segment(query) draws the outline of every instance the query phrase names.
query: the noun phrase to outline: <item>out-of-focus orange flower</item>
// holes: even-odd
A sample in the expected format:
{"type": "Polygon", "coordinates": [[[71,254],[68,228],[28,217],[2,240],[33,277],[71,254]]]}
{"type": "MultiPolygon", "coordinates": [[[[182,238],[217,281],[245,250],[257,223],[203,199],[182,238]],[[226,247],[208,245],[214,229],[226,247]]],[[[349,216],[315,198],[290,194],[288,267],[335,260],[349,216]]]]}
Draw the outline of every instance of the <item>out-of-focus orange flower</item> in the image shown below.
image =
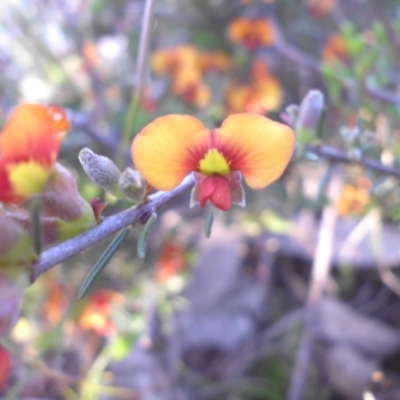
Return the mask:
{"type": "Polygon", "coordinates": [[[231,59],[225,53],[219,52],[214,52],[202,53],[193,47],[187,45],[183,45],[170,49],[162,49],[155,52],[152,57],[152,67],[154,72],[160,75],[169,75],[173,77],[172,91],[175,95],[180,97],[187,103],[199,108],[205,107],[210,102],[211,96],[211,90],[204,82],[204,75],[212,70],[219,71],[226,71],[231,67],[232,63],[231,59]]]}
{"type": "Polygon", "coordinates": [[[337,206],[337,210],[340,216],[354,215],[358,215],[362,214],[366,211],[367,207],[370,202],[369,190],[372,186],[371,181],[366,178],[360,178],[355,185],[349,184],[344,184],[341,196],[338,201],[337,206]]]}
{"type": "Polygon", "coordinates": [[[11,358],[10,354],[7,349],[2,346],[0,346],[0,390],[4,388],[6,386],[10,376],[11,372],[11,358]]]}
{"type": "Polygon", "coordinates": [[[0,135],[0,201],[7,203],[19,204],[31,196],[43,192],[49,175],[57,159],[62,141],[67,132],[71,127],[65,111],[60,108],[31,103],[24,103],[16,108],[9,117],[0,135]]]}
{"type": "Polygon", "coordinates": [[[101,289],[93,293],[89,298],[78,322],[79,326],[84,330],[93,331],[101,336],[109,336],[116,333],[116,327],[111,317],[112,307],[116,305],[121,305],[124,303],[124,299],[122,295],[111,290],[101,289]]]}
{"type": "Polygon", "coordinates": [[[152,60],[152,69],[158,74],[163,75],[170,74],[173,78],[172,90],[174,94],[181,97],[184,101],[197,107],[203,107],[209,103],[209,89],[203,82],[202,72],[200,68],[200,56],[198,51],[192,46],[184,45],[169,49],[164,49],[156,51],[153,55],[152,60]]]}
{"type": "Polygon", "coordinates": [[[230,23],[229,30],[229,38],[235,43],[242,44],[251,50],[261,46],[272,46],[275,42],[277,38],[277,32],[272,22],[267,19],[250,19],[242,17],[234,20],[230,23]]]}
{"type": "Polygon", "coordinates": [[[199,61],[201,70],[205,73],[215,70],[216,71],[226,72],[232,68],[233,62],[231,57],[225,53],[221,52],[207,52],[200,54],[200,59],[199,61]]]}
{"type": "Polygon", "coordinates": [[[260,114],[265,114],[266,112],[278,110],[281,106],[284,94],[283,89],[279,81],[269,70],[267,65],[260,60],[256,60],[253,66],[251,83],[247,84],[233,84],[228,87],[225,93],[225,100],[228,113],[248,112],[252,112],[260,114]]]}
{"type": "Polygon", "coordinates": [[[185,254],[185,248],[181,245],[175,241],[170,241],[165,243],[161,249],[159,257],[157,261],[156,270],[156,279],[161,282],[165,281],[169,278],[173,277],[186,268],[187,264],[187,260],[185,254]]]}
{"type": "Polygon", "coordinates": [[[169,115],[158,118],[144,128],[135,138],[132,145],[132,155],[136,166],[151,186],[159,190],[172,190],[189,174],[193,171],[197,182],[195,188],[196,199],[202,207],[209,201],[218,208],[224,210],[230,209],[239,188],[241,173],[249,186],[254,189],[262,189],[280,177],[292,156],[295,140],[294,132],[287,126],[256,114],[246,113],[231,115],[225,120],[220,128],[209,130],[197,118],[187,115],[169,115]]]}
{"type": "Polygon", "coordinates": [[[161,49],[154,52],[151,58],[151,67],[156,74],[163,75],[173,75],[183,68],[198,68],[200,57],[199,52],[193,46],[183,45],[168,49],[161,49]]]}
{"type": "Polygon", "coordinates": [[[344,37],[340,34],[336,34],[331,37],[325,45],[323,49],[323,61],[327,64],[331,64],[335,63],[339,61],[345,63],[349,63],[349,51],[348,46],[344,37]]]}
{"type": "Polygon", "coordinates": [[[195,106],[200,108],[204,107],[209,103],[211,96],[211,92],[208,86],[204,84],[202,79],[202,75],[199,69],[189,68],[182,68],[177,72],[172,88],[174,94],[183,98],[187,103],[195,106]]]}
{"type": "Polygon", "coordinates": [[[310,11],[311,13],[317,17],[322,17],[326,15],[331,12],[336,5],[337,1],[338,0],[306,0],[306,6],[310,11]]]}
{"type": "Polygon", "coordinates": [[[201,83],[200,84],[187,87],[180,95],[184,101],[198,108],[203,108],[209,104],[211,97],[211,91],[208,85],[201,83]]]}

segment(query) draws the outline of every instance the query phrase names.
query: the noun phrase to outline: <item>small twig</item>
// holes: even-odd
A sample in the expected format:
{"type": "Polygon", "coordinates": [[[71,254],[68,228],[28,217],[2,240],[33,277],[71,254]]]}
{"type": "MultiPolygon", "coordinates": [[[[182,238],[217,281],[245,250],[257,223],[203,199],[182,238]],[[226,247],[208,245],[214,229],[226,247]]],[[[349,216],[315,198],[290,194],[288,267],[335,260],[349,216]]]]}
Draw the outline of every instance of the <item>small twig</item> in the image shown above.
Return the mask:
{"type": "Polygon", "coordinates": [[[275,49],[279,51],[283,55],[289,59],[301,65],[306,66],[316,71],[321,72],[322,68],[321,64],[318,60],[311,57],[295,47],[286,42],[280,34],[278,37],[279,39],[275,45],[275,49]]]}
{"type": "MultiPolygon", "coordinates": [[[[308,67],[313,70],[321,73],[323,70],[323,63],[317,59],[310,56],[286,41],[282,34],[278,24],[274,20],[274,26],[277,33],[277,40],[275,44],[275,49],[288,59],[293,61],[297,64],[308,67]]],[[[376,87],[368,79],[365,84],[366,93],[378,100],[400,105],[400,96],[386,89],[376,87]]],[[[356,88],[356,83],[352,81],[346,80],[342,77],[336,74],[335,76],[347,89],[351,90],[356,88]]]]}
{"type": "Polygon", "coordinates": [[[328,197],[331,203],[325,207],[322,214],[321,223],[315,255],[312,270],[311,282],[308,294],[307,305],[305,316],[305,323],[296,358],[296,362],[287,398],[289,400],[301,400],[304,392],[308,370],[311,360],[314,341],[314,335],[310,327],[313,321],[314,307],[321,299],[328,283],[333,251],[334,235],[336,225],[337,213],[335,204],[335,200],[340,193],[341,185],[340,173],[332,174],[331,182],[329,186],[328,197]]]}
{"type": "Polygon", "coordinates": [[[340,150],[333,147],[322,145],[316,146],[307,146],[306,149],[307,151],[320,157],[328,159],[335,162],[346,163],[358,164],[362,165],[367,168],[383,174],[395,177],[400,179],[400,169],[393,167],[387,166],[383,164],[379,161],[375,159],[367,157],[361,157],[356,159],[350,156],[344,152],[340,150]]]}
{"type": "Polygon", "coordinates": [[[124,161],[124,155],[132,136],[132,132],[134,125],[142,94],[144,85],[144,79],[147,61],[148,50],[151,34],[152,22],[155,0],[146,0],[142,24],[138,53],[136,69],[136,76],[135,89],[132,95],[124,126],[123,134],[120,142],[118,156],[118,165],[123,167],[124,161]]]}
{"type": "Polygon", "coordinates": [[[32,265],[32,279],[34,280],[41,274],[59,263],[84,250],[90,246],[98,242],[130,225],[134,224],[150,213],[153,209],[155,210],[161,207],[190,188],[194,182],[191,174],[174,190],[167,192],[158,192],[150,197],[147,203],[123,211],[115,215],[106,218],[100,224],[88,231],[78,236],[42,252],[39,262],[32,265]]]}

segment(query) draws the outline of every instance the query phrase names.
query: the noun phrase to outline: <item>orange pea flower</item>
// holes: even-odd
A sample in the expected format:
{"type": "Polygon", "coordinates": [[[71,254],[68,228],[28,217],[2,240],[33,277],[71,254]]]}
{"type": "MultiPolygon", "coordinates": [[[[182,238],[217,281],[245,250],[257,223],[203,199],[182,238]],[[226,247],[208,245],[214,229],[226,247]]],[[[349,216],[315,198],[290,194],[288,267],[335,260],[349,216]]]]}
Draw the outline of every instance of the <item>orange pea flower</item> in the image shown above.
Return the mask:
{"type": "Polygon", "coordinates": [[[244,113],[229,116],[218,129],[209,130],[197,118],[187,115],[172,114],[158,118],[144,128],[135,138],[132,145],[132,155],[136,166],[151,186],[159,190],[170,190],[176,187],[189,173],[194,172],[196,182],[192,194],[192,202],[203,207],[209,201],[219,209],[229,210],[233,204],[244,205],[243,189],[240,183],[241,173],[248,185],[254,189],[262,189],[276,180],[281,176],[292,155],[295,141],[294,131],[287,126],[256,114],[244,113]]]}
{"type": "Polygon", "coordinates": [[[44,191],[49,174],[57,159],[62,141],[65,135],[70,128],[70,124],[64,109],[31,103],[24,103],[17,107],[10,115],[0,135],[0,201],[6,203],[19,204],[31,196],[44,191]]]}
{"type": "Polygon", "coordinates": [[[284,93],[283,89],[279,81],[270,71],[266,63],[260,60],[256,60],[253,65],[251,82],[247,84],[232,84],[226,89],[225,96],[225,101],[228,113],[251,112],[260,114],[264,114],[267,112],[279,110],[282,104],[284,93]]]}
{"type": "Polygon", "coordinates": [[[259,19],[237,18],[230,23],[229,30],[229,38],[235,43],[244,45],[251,50],[261,46],[272,46],[275,42],[277,38],[277,32],[272,22],[266,19],[259,19]]]}
{"type": "Polygon", "coordinates": [[[199,69],[189,67],[185,67],[180,69],[175,78],[172,88],[173,93],[181,98],[188,103],[196,107],[201,108],[205,107],[209,102],[211,98],[211,93],[210,89],[207,85],[203,83],[202,75],[199,69]]]}
{"type": "Polygon", "coordinates": [[[181,97],[187,103],[199,108],[203,108],[209,103],[211,96],[210,88],[203,82],[203,75],[206,68],[217,67],[217,61],[222,65],[226,60],[213,60],[213,65],[208,57],[208,64],[204,64],[204,60],[199,53],[193,46],[183,45],[170,49],[164,49],[156,51],[152,57],[152,67],[154,72],[160,75],[171,75],[173,78],[172,92],[177,96],[181,97]]]}
{"type": "Polygon", "coordinates": [[[151,66],[154,72],[159,75],[163,75],[174,74],[178,72],[181,68],[185,68],[190,67],[195,68],[199,65],[200,57],[199,52],[192,46],[187,45],[183,45],[168,49],[161,49],[154,52],[151,58],[151,66]]]}
{"type": "Polygon", "coordinates": [[[228,87],[225,94],[226,100],[226,104],[228,113],[250,112],[260,114],[262,115],[269,111],[275,111],[279,109],[282,101],[282,90],[279,82],[272,80],[269,82],[264,82],[258,86],[242,85],[232,85],[228,87]]]}
{"type": "Polygon", "coordinates": [[[328,64],[332,64],[336,62],[340,61],[346,64],[349,62],[349,51],[348,46],[345,39],[342,35],[338,34],[332,36],[325,45],[323,49],[323,54],[322,54],[324,62],[328,64]]]}
{"type": "Polygon", "coordinates": [[[364,177],[360,177],[355,184],[344,184],[342,192],[337,204],[337,209],[338,213],[342,216],[353,215],[359,215],[363,214],[366,210],[371,200],[369,193],[369,189],[371,188],[372,184],[370,180],[364,177]]]}

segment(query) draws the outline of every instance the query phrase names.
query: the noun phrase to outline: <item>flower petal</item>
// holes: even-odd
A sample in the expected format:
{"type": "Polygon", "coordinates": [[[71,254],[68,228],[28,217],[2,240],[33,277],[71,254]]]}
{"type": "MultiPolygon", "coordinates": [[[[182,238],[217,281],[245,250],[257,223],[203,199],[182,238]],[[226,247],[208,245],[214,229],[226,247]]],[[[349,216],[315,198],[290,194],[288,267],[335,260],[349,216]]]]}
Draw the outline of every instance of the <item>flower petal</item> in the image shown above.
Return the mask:
{"type": "Polygon", "coordinates": [[[64,110],[58,107],[48,107],[40,104],[30,103],[24,103],[17,107],[11,114],[0,136],[0,151],[2,158],[8,161],[35,160],[47,166],[51,166],[55,161],[58,155],[60,144],[66,133],[70,128],[70,124],[64,110]]]}
{"type": "Polygon", "coordinates": [[[132,156],[135,163],[136,167],[153,187],[159,190],[170,190],[177,186],[184,178],[190,172],[197,169],[201,157],[205,152],[205,148],[210,136],[209,132],[201,122],[196,118],[188,115],[181,115],[173,114],[158,118],[144,128],[135,138],[132,144],[132,156]]]}
{"type": "Polygon", "coordinates": [[[289,162],[293,152],[295,143],[295,136],[293,130],[289,127],[285,125],[256,114],[248,113],[230,115],[224,122],[221,127],[215,131],[219,148],[231,162],[230,169],[242,172],[246,182],[252,189],[262,189],[276,180],[280,177],[289,162]]]}
{"type": "Polygon", "coordinates": [[[7,170],[7,166],[4,162],[4,161],[0,159],[0,201],[6,203],[16,203],[22,200],[19,197],[14,194],[13,190],[12,185],[9,179],[9,174],[7,170]]]}
{"type": "Polygon", "coordinates": [[[232,203],[230,183],[228,178],[218,175],[212,175],[200,180],[197,184],[199,185],[198,194],[199,197],[198,200],[201,207],[204,207],[209,200],[213,205],[222,210],[227,211],[231,209],[232,203]]]}

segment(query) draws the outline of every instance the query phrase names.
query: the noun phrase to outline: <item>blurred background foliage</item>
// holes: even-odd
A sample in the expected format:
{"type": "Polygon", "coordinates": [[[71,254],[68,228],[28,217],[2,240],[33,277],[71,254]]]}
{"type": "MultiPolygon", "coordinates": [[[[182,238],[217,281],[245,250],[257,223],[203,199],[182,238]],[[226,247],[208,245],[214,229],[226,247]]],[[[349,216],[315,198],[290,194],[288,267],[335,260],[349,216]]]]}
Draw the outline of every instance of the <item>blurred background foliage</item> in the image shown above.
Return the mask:
{"type": "Polygon", "coordinates": [[[188,197],[178,198],[161,213],[144,259],[139,261],[134,250],[140,228],[136,228],[83,300],[75,301],[81,283],[108,243],[101,243],[42,276],[27,292],[23,315],[9,339],[4,339],[0,348],[0,393],[4,399],[217,399],[242,400],[265,399],[400,399],[399,334],[400,290],[394,268],[400,266],[398,221],[400,217],[399,161],[400,65],[400,5],[398,0],[155,0],[148,52],[141,87],[139,108],[129,124],[138,74],[137,66],[138,46],[143,27],[144,0],[3,0],[0,12],[0,117],[3,121],[12,107],[24,99],[59,104],[68,109],[74,126],[63,147],[61,162],[79,177],[80,190],[86,198],[102,197],[109,203],[104,215],[111,215],[131,205],[104,193],[83,174],[76,155],[85,146],[116,161],[119,156],[128,165],[133,164],[127,148],[133,135],[156,117],[174,112],[195,115],[212,129],[231,113],[256,112],[293,125],[298,133],[298,152],[281,181],[260,192],[247,192],[247,206],[220,216],[209,242],[202,237],[202,209],[189,209],[188,197]],[[293,379],[310,276],[319,232],[325,227],[322,215],[330,206],[339,218],[334,240],[332,263],[335,268],[328,280],[328,298],[319,299],[311,325],[316,333],[312,362],[303,365],[308,372],[305,390],[297,390],[293,379]],[[325,94],[324,120],[307,131],[298,125],[298,105],[312,88],[325,94]],[[340,182],[332,194],[327,193],[333,178],[340,182]],[[129,143],[124,142],[123,131],[128,129],[129,143]]]}

